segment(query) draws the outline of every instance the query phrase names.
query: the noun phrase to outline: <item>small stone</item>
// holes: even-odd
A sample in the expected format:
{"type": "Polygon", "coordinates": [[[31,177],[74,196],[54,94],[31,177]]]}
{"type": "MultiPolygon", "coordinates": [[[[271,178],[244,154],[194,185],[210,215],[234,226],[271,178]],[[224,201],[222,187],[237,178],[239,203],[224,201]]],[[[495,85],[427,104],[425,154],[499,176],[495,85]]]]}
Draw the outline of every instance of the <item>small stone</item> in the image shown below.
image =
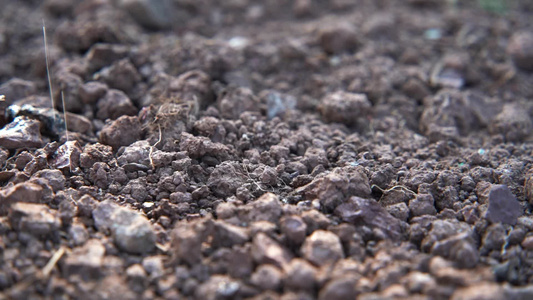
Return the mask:
{"type": "Polygon", "coordinates": [[[482,283],[456,290],[452,295],[451,300],[488,300],[509,299],[505,295],[503,287],[501,285],[494,283],[482,283]]]}
{"type": "Polygon", "coordinates": [[[409,201],[409,208],[412,215],[416,217],[416,216],[431,215],[436,215],[437,213],[434,203],[435,202],[433,196],[430,194],[418,194],[415,198],[409,201]]]}
{"type": "Polygon", "coordinates": [[[54,156],[50,162],[49,161],[50,165],[60,170],[68,170],[72,171],[79,167],[80,161],[80,157],[82,150],[78,142],[76,141],[68,141],[59,147],[56,151],[54,156]]]}
{"type": "Polygon", "coordinates": [[[302,255],[310,262],[318,266],[322,266],[332,264],[340,259],[344,258],[344,254],[342,246],[338,236],[328,231],[322,230],[317,230],[306,239],[301,249],[302,255]]]}
{"type": "MultiPolygon", "coordinates": [[[[85,58],[87,62],[89,72],[94,72],[112,64],[116,61],[127,57],[129,50],[127,46],[117,44],[95,43],[89,50],[85,58]]],[[[91,101],[86,102],[85,100],[90,100],[85,97],[86,95],[93,100],[95,96],[103,91],[107,90],[107,86],[105,84],[97,82],[87,82],[80,89],[80,95],[85,103],[95,103],[91,101]],[[81,93],[82,89],[87,93],[81,93]]]]}
{"type": "Polygon", "coordinates": [[[39,203],[44,195],[43,187],[37,184],[30,182],[23,182],[7,188],[3,188],[0,192],[0,215],[5,215],[10,205],[14,203],[20,202],[39,203]]]}
{"type": "Polygon", "coordinates": [[[65,113],[66,117],[66,121],[68,129],[68,131],[74,132],[78,132],[88,134],[93,131],[93,127],[91,121],[87,118],[81,115],[76,114],[68,112],[65,113]]]}
{"type": "Polygon", "coordinates": [[[111,228],[116,246],[124,251],[135,254],[142,254],[150,252],[155,248],[156,236],[154,229],[146,217],[135,211],[124,208],[119,208],[113,212],[110,218],[112,223],[111,228]]]}
{"type": "Polygon", "coordinates": [[[530,117],[525,107],[515,104],[505,104],[500,113],[490,122],[489,130],[491,134],[501,134],[505,137],[506,141],[513,142],[521,141],[527,138],[530,134],[533,125],[530,117]]]}
{"type": "Polygon", "coordinates": [[[80,224],[72,224],[68,231],[69,236],[69,240],[74,246],[78,246],[82,245],[88,240],[89,236],[89,235],[84,225],[80,224]]]}
{"type": "Polygon", "coordinates": [[[128,96],[124,92],[114,89],[110,89],[104,96],[98,100],[97,104],[97,108],[96,117],[101,120],[112,119],[116,119],[123,115],[128,115],[132,116],[137,114],[137,110],[128,96]]]}
{"type": "Polygon", "coordinates": [[[69,254],[62,265],[62,269],[65,275],[68,276],[78,275],[85,279],[95,279],[100,277],[103,273],[103,262],[105,254],[105,248],[101,241],[96,239],[91,239],[81,248],[75,248],[73,252],[69,254]]]}
{"type": "Polygon", "coordinates": [[[40,131],[41,123],[37,120],[31,119],[24,116],[17,116],[12,122],[7,124],[4,128],[0,129],[0,145],[6,149],[13,150],[21,148],[37,148],[42,147],[44,143],[42,139],[40,131]]]}
{"type": "Polygon", "coordinates": [[[241,288],[241,284],[237,281],[228,276],[220,275],[212,275],[207,281],[203,283],[196,289],[195,294],[196,299],[214,300],[221,299],[235,299],[237,294],[241,288]]]}
{"type": "Polygon", "coordinates": [[[214,221],[214,231],[212,245],[214,248],[223,247],[227,247],[231,248],[235,245],[241,245],[248,241],[249,237],[246,229],[241,227],[229,224],[223,221],[214,221]]]}
{"type": "Polygon", "coordinates": [[[210,227],[210,222],[205,220],[196,220],[198,221],[186,222],[180,222],[176,224],[175,228],[172,232],[172,241],[171,241],[173,253],[178,260],[188,263],[190,265],[195,265],[199,263],[202,258],[202,245],[207,238],[211,230],[210,227]]]}
{"type": "Polygon", "coordinates": [[[167,0],[122,0],[120,3],[121,7],[125,9],[139,24],[147,28],[156,30],[161,29],[167,29],[171,27],[173,19],[172,10],[172,2],[167,0]]]}
{"type": "Polygon", "coordinates": [[[354,125],[361,118],[365,118],[370,111],[371,107],[371,103],[370,102],[365,94],[347,93],[349,92],[338,91],[325,97],[319,106],[319,110],[323,118],[328,122],[334,122],[343,123],[347,125],[354,125]]]}
{"type": "Polygon", "coordinates": [[[148,282],[147,281],[147,275],[145,269],[139,264],[133,264],[126,269],[126,275],[130,284],[130,285],[135,292],[142,292],[145,288],[148,282]]]}
{"type": "MultiPolygon", "coordinates": [[[[95,227],[100,231],[104,232],[110,230],[112,225],[111,217],[113,214],[120,207],[116,203],[111,200],[106,200],[100,203],[99,203],[97,207],[92,211],[92,215],[94,222],[95,227]]],[[[91,200],[90,198],[86,198],[85,203],[91,200]]],[[[88,205],[92,207],[92,204],[88,205]]]]}
{"type": "Polygon", "coordinates": [[[280,268],[287,264],[292,258],[291,253],[277,242],[263,233],[259,233],[254,237],[252,245],[252,254],[255,261],[259,264],[272,264],[280,268]]]}
{"type": "Polygon", "coordinates": [[[506,241],[507,233],[505,227],[500,223],[496,223],[489,226],[485,232],[482,241],[482,249],[488,252],[494,250],[501,251],[503,246],[506,241]]]}
{"type": "Polygon", "coordinates": [[[79,94],[80,98],[83,103],[92,105],[97,103],[97,101],[107,93],[108,89],[107,85],[103,83],[95,81],[90,81],[85,83],[79,87],[79,94]]]}
{"type": "Polygon", "coordinates": [[[344,52],[350,52],[355,51],[359,44],[356,28],[352,24],[348,23],[342,23],[340,24],[336,24],[327,28],[325,28],[319,32],[319,41],[320,45],[324,51],[328,54],[340,54],[344,52]]]}
{"type": "Polygon", "coordinates": [[[439,255],[456,262],[459,268],[472,268],[477,265],[480,256],[474,240],[470,237],[468,233],[460,233],[435,243],[430,251],[434,255],[439,255]]]}
{"type": "Polygon", "coordinates": [[[247,213],[247,217],[246,219],[250,222],[262,221],[266,221],[277,224],[282,212],[281,202],[278,196],[272,193],[265,193],[260,197],[256,200],[252,202],[248,205],[250,209],[247,213]]]}
{"type": "Polygon", "coordinates": [[[516,225],[518,217],[522,216],[523,212],[522,208],[516,198],[509,189],[506,185],[492,185],[489,195],[488,200],[488,208],[485,214],[485,218],[492,222],[501,222],[505,224],[516,225]]]}
{"type": "Polygon", "coordinates": [[[142,262],[142,265],[145,271],[149,274],[151,279],[156,279],[162,277],[164,274],[163,257],[161,256],[152,256],[148,257],[145,257],[142,262]]]}
{"type": "Polygon", "coordinates": [[[60,99],[62,106],[64,102],[66,111],[76,112],[80,112],[83,107],[83,102],[79,101],[79,89],[83,82],[82,78],[75,74],[68,72],[63,71],[61,72],[57,72],[54,77],[54,81],[58,86],[54,96],[55,99],[60,99]]]}
{"type": "Polygon", "coordinates": [[[291,290],[300,290],[310,292],[314,291],[317,283],[317,271],[315,267],[305,260],[300,258],[292,259],[288,265],[284,266],[284,270],[286,274],[284,282],[284,286],[291,290]]]}
{"type": "Polygon", "coordinates": [[[357,292],[356,287],[357,281],[356,277],[348,276],[346,277],[336,278],[329,282],[320,290],[318,299],[321,300],[335,299],[342,300],[351,300],[357,298],[357,292]]]}
{"type": "Polygon", "coordinates": [[[128,93],[140,82],[142,78],[135,67],[128,58],[126,58],[115,62],[110,66],[104,68],[98,72],[95,76],[97,78],[101,78],[110,88],[120,90],[124,92],[128,93]]]}
{"type": "Polygon", "coordinates": [[[306,237],[307,231],[307,225],[300,216],[295,215],[291,216],[286,216],[281,219],[280,224],[281,231],[287,238],[287,242],[292,245],[297,245],[297,246],[301,245],[304,241],[306,237]]]}
{"type": "Polygon", "coordinates": [[[256,286],[262,290],[276,290],[279,288],[282,281],[282,273],[279,269],[274,266],[270,265],[260,265],[256,270],[251,277],[251,283],[256,286]]]}
{"type": "Polygon", "coordinates": [[[8,81],[4,82],[0,87],[0,94],[3,95],[8,104],[11,104],[16,101],[27,97],[35,94],[37,89],[35,84],[32,82],[17,78],[13,78],[8,81]]]}
{"type": "Polygon", "coordinates": [[[62,224],[56,211],[49,210],[48,205],[18,202],[12,205],[9,217],[11,222],[11,226],[16,230],[23,232],[27,232],[36,236],[42,236],[51,235],[57,231],[62,224]]]}
{"type": "Polygon", "coordinates": [[[403,202],[402,202],[400,203],[399,203],[387,206],[385,208],[392,216],[404,222],[408,221],[409,215],[409,209],[407,205],[403,202]]]}
{"type": "Polygon", "coordinates": [[[134,142],[140,140],[141,134],[141,126],[139,121],[136,116],[122,116],[108,124],[106,124],[100,133],[100,141],[104,144],[111,145],[115,150],[122,146],[128,146],[134,142]]]}
{"type": "Polygon", "coordinates": [[[242,112],[260,112],[260,100],[250,89],[242,87],[238,88],[230,89],[225,95],[218,100],[218,107],[220,111],[222,117],[228,119],[238,119],[242,112]]]}
{"type": "Polygon", "coordinates": [[[532,235],[525,237],[521,244],[522,247],[527,250],[533,250],[533,235],[532,235]]]}
{"type": "Polygon", "coordinates": [[[335,214],[340,217],[343,221],[351,223],[357,226],[365,225],[373,229],[375,228],[381,231],[393,240],[403,240],[405,223],[395,218],[391,215],[374,200],[372,199],[367,199],[356,197],[351,197],[347,202],[337,207],[335,214]]]}
{"type": "Polygon", "coordinates": [[[510,39],[509,43],[507,47],[507,52],[511,57],[515,65],[519,68],[526,71],[533,71],[533,32],[517,32],[512,35],[510,39]]]}

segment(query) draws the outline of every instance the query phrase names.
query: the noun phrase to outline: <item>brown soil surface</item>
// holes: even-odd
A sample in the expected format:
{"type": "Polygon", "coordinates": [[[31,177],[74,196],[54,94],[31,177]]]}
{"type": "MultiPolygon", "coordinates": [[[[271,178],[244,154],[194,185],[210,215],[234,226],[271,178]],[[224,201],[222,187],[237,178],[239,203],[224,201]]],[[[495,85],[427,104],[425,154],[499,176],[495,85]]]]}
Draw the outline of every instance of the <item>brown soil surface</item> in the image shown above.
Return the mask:
{"type": "Polygon", "coordinates": [[[533,122],[533,6],[531,1],[341,0],[237,0],[225,1],[203,0],[21,0],[2,2],[0,9],[0,240],[0,299],[479,299],[533,299],[533,122]],[[53,90],[49,93],[45,52],[48,58],[53,90]],[[43,47],[42,20],[47,26],[47,48],[43,47]]]}

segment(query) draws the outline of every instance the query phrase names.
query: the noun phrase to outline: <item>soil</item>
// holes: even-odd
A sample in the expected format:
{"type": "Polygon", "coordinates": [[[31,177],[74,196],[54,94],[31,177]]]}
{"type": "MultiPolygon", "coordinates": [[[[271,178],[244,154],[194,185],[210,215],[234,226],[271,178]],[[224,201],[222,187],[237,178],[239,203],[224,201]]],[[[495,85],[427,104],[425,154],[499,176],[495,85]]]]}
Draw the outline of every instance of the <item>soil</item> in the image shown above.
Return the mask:
{"type": "Polygon", "coordinates": [[[144,0],[4,1],[0,10],[0,185],[0,299],[533,299],[533,123],[533,6],[530,1],[404,1],[234,0],[230,1],[144,0]],[[49,92],[46,54],[53,89],[49,92]],[[47,48],[43,43],[43,19],[46,26],[47,48]]]}

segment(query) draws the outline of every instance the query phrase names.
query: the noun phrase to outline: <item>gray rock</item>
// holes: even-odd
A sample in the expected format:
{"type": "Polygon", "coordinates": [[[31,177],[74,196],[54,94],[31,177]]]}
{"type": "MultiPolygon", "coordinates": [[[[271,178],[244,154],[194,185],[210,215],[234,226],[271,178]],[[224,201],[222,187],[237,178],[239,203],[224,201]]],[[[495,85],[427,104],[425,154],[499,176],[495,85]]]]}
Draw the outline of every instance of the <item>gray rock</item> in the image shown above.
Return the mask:
{"type": "Polygon", "coordinates": [[[88,240],[89,236],[88,232],[83,224],[72,224],[68,230],[69,240],[73,245],[78,246],[82,245],[88,240]]]}
{"type": "Polygon", "coordinates": [[[171,27],[173,18],[172,9],[172,2],[168,0],[121,0],[120,5],[140,24],[149,29],[167,29],[171,27]]]}
{"type": "Polygon", "coordinates": [[[42,178],[46,180],[48,185],[51,187],[54,192],[59,192],[57,191],[62,190],[65,188],[66,180],[64,175],[58,170],[47,169],[45,170],[41,170],[34,174],[33,176],[36,178],[42,178]]]}
{"type": "Polygon", "coordinates": [[[260,265],[256,270],[251,277],[251,283],[257,287],[262,290],[277,290],[281,285],[283,273],[279,269],[274,266],[270,265],[260,265]]]}
{"type": "Polygon", "coordinates": [[[164,274],[163,257],[159,255],[155,256],[145,257],[142,262],[142,265],[147,274],[149,274],[151,279],[161,278],[164,274]]]}
{"type": "Polygon", "coordinates": [[[255,261],[259,264],[272,264],[280,268],[287,264],[292,258],[292,254],[290,252],[277,242],[263,233],[259,233],[254,237],[252,247],[252,255],[255,261]]]}
{"type": "Polygon", "coordinates": [[[505,295],[502,299],[503,299],[526,300],[533,299],[533,285],[529,285],[522,287],[517,287],[509,285],[505,285],[504,287],[504,291],[505,295]]]}
{"type": "Polygon", "coordinates": [[[479,260],[479,254],[475,242],[468,233],[460,233],[435,243],[431,250],[431,254],[441,256],[451,260],[457,263],[458,267],[465,268],[472,268],[476,266],[479,260]]]}
{"type": "Polygon", "coordinates": [[[113,212],[110,218],[112,223],[111,228],[115,244],[122,250],[134,254],[141,254],[150,252],[155,248],[156,236],[154,229],[146,217],[135,211],[125,208],[119,208],[113,212]]]}
{"type": "Polygon", "coordinates": [[[50,235],[57,232],[62,224],[56,211],[50,210],[47,205],[42,204],[26,203],[20,202],[12,205],[9,217],[12,227],[16,230],[29,233],[36,236],[43,236],[50,235]]]}
{"type": "Polygon", "coordinates": [[[522,216],[523,210],[518,201],[506,185],[493,185],[490,190],[488,201],[488,208],[485,214],[485,218],[492,222],[501,222],[505,224],[516,225],[518,217],[522,216]]]}
{"type": "Polygon", "coordinates": [[[56,150],[55,155],[50,162],[50,165],[60,170],[69,170],[71,171],[76,169],[80,164],[80,157],[82,150],[78,142],[76,141],[67,141],[56,150]]]}
{"type": "Polygon", "coordinates": [[[31,119],[24,116],[18,116],[10,123],[0,130],[0,145],[6,149],[13,150],[20,148],[35,148],[42,147],[44,143],[41,136],[40,129],[41,123],[37,120],[31,119]]]}
{"type": "Polygon", "coordinates": [[[119,209],[119,207],[116,203],[111,200],[106,200],[100,203],[99,203],[97,207],[92,211],[92,215],[94,222],[95,227],[100,231],[106,232],[110,230],[112,226],[113,222],[111,221],[111,217],[115,211],[119,209]]]}
{"type": "Polygon", "coordinates": [[[415,198],[409,201],[409,208],[412,215],[416,217],[416,216],[431,215],[436,215],[437,213],[434,203],[435,202],[433,196],[430,194],[418,194],[415,198]]]}
{"type": "Polygon", "coordinates": [[[409,209],[407,205],[403,202],[395,204],[386,206],[385,208],[391,215],[400,220],[405,222],[408,220],[409,216],[409,209]]]}
{"type": "Polygon", "coordinates": [[[101,277],[103,273],[103,262],[105,254],[105,248],[101,241],[97,239],[90,239],[82,248],[75,248],[73,252],[68,255],[62,265],[62,270],[66,276],[78,275],[85,279],[95,279],[101,277]]]}
{"type": "Polygon", "coordinates": [[[406,224],[392,216],[373,199],[365,199],[357,197],[351,197],[346,203],[339,205],[335,211],[335,214],[340,217],[343,221],[351,223],[357,226],[359,225],[363,225],[380,230],[391,239],[396,241],[404,239],[404,228],[406,228],[406,224]]]}
{"type": "Polygon", "coordinates": [[[235,299],[237,294],[241,288],[240,282],[235,280],[228,276],[220,275],[215,275],[210,277],[207,281],[203,283],[196,289],[195,294],[196,299],[214,300],[221,299],[235,299]]]}
{"type": "Polygon", "coordinates": [[[344,252],[340,240],[337,235],[331,232],[323,230],[317,230],[306,239],[301,249],[302,255],[310,262],[318,266],[333,264],[340,259],[344,258],[344,252]]]}

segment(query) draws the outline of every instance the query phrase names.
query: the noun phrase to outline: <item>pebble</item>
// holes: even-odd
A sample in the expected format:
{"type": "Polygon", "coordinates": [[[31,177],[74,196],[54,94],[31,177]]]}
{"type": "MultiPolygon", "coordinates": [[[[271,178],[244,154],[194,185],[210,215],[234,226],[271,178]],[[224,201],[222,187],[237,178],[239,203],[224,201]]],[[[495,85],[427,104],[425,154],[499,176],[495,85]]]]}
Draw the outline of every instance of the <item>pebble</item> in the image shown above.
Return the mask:
{"type": "Polygon", "coordinates": [[[11,104],[18,100],[25,98],[32,95],[36,93],[37,89],[36,85],[32,82],[17,78],[13,78],[0,85],[0,95],[4,95],[7,104],[11,104]]]}
{"type": "Polygon", "coordinates": [[[353,196],[347,202],[337,207],[335,214],[340,217],[343,221],[351,223],[357,226],[365,225],[373,229],[377,229],[381,231],[391,239],[396,241],[404,238],[404,225],[405,223],[395,218],[383,208],[374,199],[366,199],[353,196]]]}
{"type": "Polygon", "coordinates": [[[157,256],[153,256],[145,257],[142,261],[142,266],[151,279],[156,279],[162,277],[164,274],[164,272],[163,257],[159,255],[157,256]]]}
{"type": "Polygon", "coordinates": [[[115,243],[121,250],[134,254],[142,254],[150,252],[155,248],[156,236],[154,229],[146,217],[135,211],[125,208],[117,208],[112,214],[110,218],[111,224],[111,229],[115,243]]]}
{"type": "MultiPolygon", "coordinates": [[[[102,43],[96,43],[90,48],[85,57],[85,58],[89,72],[94,72],[112,64],[116,61],[120,60],[128,56],[129,48],[123,45],[102,43]]],[[[94,103],[94,101],[86,101],[88,99],[84,96],[89,96],[94,100],[95,96],[107,90],[107,86],[105,84],[98,82],[87,82],[80,87],[80,94],[84,103],[94,103]]]]}
{"type": "Polygon", "coordinates": [[[177,223],[171,235],[172,240],[171,243],[173,253],[177,259],[191,265],[197,264],[202,258],[202,254],[201,249],[204,242],[209,234],[210,228],[210,222],[204,221],[181,222],[177,223]]]}
{"type": "Polygon", "coordinates": [[[107,93],[108,89],[107,85],[103,83],[95,81],[90,81],[85,83],[79,87],[79,93],[80,99],[83,103],[92,105],[97,103],[97,101],[107,93]]]}
{"type": "Polygon", "coordinates": [[[6,215],[11,204],[20,202],[39,203],[44,196],[44,192],[43,187],[37,184],[30,182],[23,182],[10,187],[4,188],[0,191],[0,215],[6,215]]]}
{"type": "Polygon", "coordinates": [[[371,104],[366,95],[364,94],[351,93],[342,91],[340,91],[327,95],[323,98],[319,107],[319,110],[323,118],[328,122],[336,122],[348,125],[353,125],[357,123],[358,119],[364,119],[369,113],[371,108],[371,104]]]}
{"type": "Polygon", "coordinates": [[[228,276],[220,275],[212,275],[207,281],[203,283],[196,289],[195,294],[196,299],[214,300],[221,299],[237,299],[236,295],[239,291],[242,285],[237,281],[228,276]]]}
{"type": "Polygon", "coordinates": [[[430,194],[418,194],[415,198],[409,201],[409,209],[412,216],[434,215],[438,214],[434,204],[435,202],[433,196],[430,194]]]}
{"type": "Polygon", "coordinates": [[[519,68],[525,71],[533,71],[533,33],[531,32],[522,31],[513,34],[510,39],[507,48],[507,52],[512,59],[515,65],[519,68]]]}
{"type": "Polygon", "coordinates": [[[281,231],[287,238],[288,243],[294,245],[301,245],[304,241],[306,237],[307,228],[306,224],[300,216],[294,215],[292,216],[287,216],[282,218],[280,222],[280,227],[281,231]]]}
{"type": "Polygon", "coordinates": [[[105,125],[103,129],[101,130],[99,138],[101,143],[112,146],[114,150],[124,146],[128,146],[133,143],[141,139],[141,126],[139,121],[136,116],[122,116],[117,119],[105,125]]]}
{"type": "Polygon", "coordinates": [[[521,246],[525,249],[529,250],[533,250],[533,235],[532,235],[525,237],[521,244],[521,246]]]}
{"type": "Polygon", "coordinates": [[[242,112],[260,112],[260,100],[250,89],[242,87],[237,88],[231,89],[217,101],[220,112],[222,117],[228,119],[238,119],[242,112]]]}
{"type": "Polygon", "coordinates": [[[85,279],[93,279],[100,278],[103,274],[103,265],[105,254],[105,248],[101,241],[97,239],[90,239],[82,248],[75,248],[72,253],[68,254],[62,266],[62,270],[66,276],[78,275],[85,279]]]}
{"type": "Polygon", "coordinates": [[[231,248],[235,245],[241,245],[245,243],[249,240],[248,230],[245,228],[229,224],[223,221],[214,221],[213,231],[214,229],[213,239],[211,243],[214,248],[223,247],[227,247],[231,248]]]}
{"type": "Polygon", "coordinates": [[[7,124],[4,128],[0,129],[0,145],[5,148],[11,150],[22,148],[38,148],[44,145],[40,131],[41,122],[24,116],[17,116],[12,122],[7,124]]]}
{"type": "Polygon", "coordinates": [[[480,284],[456,290],[452,295],[451,300],[493,300],[506,299],[503,287],[501,285],[494,283],[482,283],[480,284]]]}
{"type": "Polygon", "coordinates": [[[506,224],[512,225],[516,225],[518,218],[523,215],[523,210],[518,201],[506,185],[492,185],[490,189],[488,200],[488,208],[485,214],[486,219],[492,222],[500,222],[506,224]]]}
{"type": "Polygon", "coordinates": [[[292,254],[285,248],[277,242],[265,234],[263,233],[259,233],[253,238],[252,247],[252,255],[255,261],[259,264],[272,264],[280,268],[289,263],[292,258],[292,254]]]}
{"type": "Polygon", "coordinates": [[[307,237],[301,248],[302,255],[309,261],[317,266],[321,266],[333,264],[344,257],[344,252],[340,240],[337,235],[331,232],[323,230],[317,230],[307,237]]]}
{"type": "Polygon", "coordinates": [[[20,202],[12,205],[9,216],[12,227],[16,230],[29,233],[36,236],[45,236],[57,233],[61,224],[57,211],[53,211],[46,205],[42,204],[26,203],[20,202]]]}
{"type": "Polygon", "coordinates": [[[284,266],[284,270],[286,275],[284,280],[284,284],[288,289],[297,291],[301,290],[304,291],[311,292],[315,289],[317,282],[317,269],[307,261],[303,259],[299,258],[293,258],[288,265],[284,266]]]}
{"type": "Polygon", "coordinates": [[[250,280],[252,284],[256,286],[262,290],[277,290],[281,286],[282,278],[283,274],[276,266],[270,265],[265,264],[258,267],[252,275],[250,280]]]}
{"type": "Polygon", "coordinates": [[[96,117],[101,120],[112,119],[116,119],[123,115],[128,115],[132,116],[137,114],[137,110],[128,96],[123,92],[119,90],[114,89],[110,89],[103,97],[98,100],[97,104],[97,108],[96,117]]]}
{"type": "Polygon", "coordinates": [[[319,31],[319,37],[318,37],[320,45],[324,52],[330,55],[333,54],[340,54],[344,52],[350,52],[355,51],[359,44],[359,40],[357,34],[356,27],[349,23],[341,23],[332,25],[319,31]]]}
{"type": "Polygon", "coordinates": [[[318,299],[321,300],[335,299],[338,300],[352,300],[357,298],[357,289],[356,291],[357,277],[347,276],[334,279],[326,284],[320,291],[318,299]]]}
{"type": "Polygon", "coordinates": [[[121,7],[127,11],[139,24],[149,29],[157,30],[160,29],[167,29],[171,27],[173,21],[172,6],[172,2],[168,0],[121,0],[120,3],[121,7]]]}
{"type": "Polygon", "coordinates": [[[439,255],[449,259],[457,263],[458,267],[463,268],[472,268],[476,266],[479,260],[480,256],[475,242],[468,233],[460,233],[435,243],[430,251],[434,255],[439,255]]]}
{"type": "Polygon", "coordinates": [[[507,141],[512,142],[517,142],[526,139],[530,134],[533,125],[530,117],[525,107],[518,104],[505,104],[498,115],[495,116],[489,126],[489,130],[491,134],[502,134],[507,141]]]}

